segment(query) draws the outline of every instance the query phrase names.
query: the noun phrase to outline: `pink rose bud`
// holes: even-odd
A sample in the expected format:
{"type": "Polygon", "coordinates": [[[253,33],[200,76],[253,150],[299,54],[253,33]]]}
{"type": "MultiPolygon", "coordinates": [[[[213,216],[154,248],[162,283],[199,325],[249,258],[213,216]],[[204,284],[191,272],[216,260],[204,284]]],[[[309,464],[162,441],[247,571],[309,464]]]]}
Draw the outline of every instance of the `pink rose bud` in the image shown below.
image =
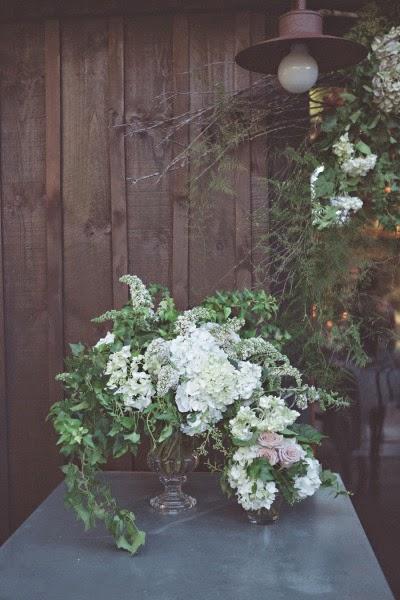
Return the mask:
{"type": "Polygon", "coordinates": [[[278,462],[278,454],[273,448],[263,447],[259,449],[259,457],[261,457],[267,459],[269,463],[273,466],[274,465],[278,462]]]}
{"type": "Polygon", "coordinates": [[[280,446],[284,439],[282,435],[272,432],[262,432],[258,438],[258,442],[261,446],[271,448],[275,448],[279,446],[280,446]]]}
{"type": "Polygon", "coordinates": [[[300,461],[304,457],[305,453],[301,446],[295,442],[288,440],[284,440],[280,446],[276,449],[281,466],[287,468],[296,463],[300,461]]]}

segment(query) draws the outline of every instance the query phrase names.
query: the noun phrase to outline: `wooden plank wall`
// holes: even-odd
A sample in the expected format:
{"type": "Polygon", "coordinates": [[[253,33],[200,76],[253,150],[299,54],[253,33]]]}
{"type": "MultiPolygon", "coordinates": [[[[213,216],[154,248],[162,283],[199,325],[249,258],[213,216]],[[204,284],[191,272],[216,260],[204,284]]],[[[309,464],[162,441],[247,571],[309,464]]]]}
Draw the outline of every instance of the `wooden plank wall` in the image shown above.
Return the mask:
{"type": "MultiPolygon", "coordinates": [[[[69,342],[94,342],[102,332],[89,319],[113,306],[121,306],[127,299],[127,290],[117,280],[125,272],[137,273],[142,279],[169,285],[182,309],[217,289],[250,286],[254,278],[251,259],[254,234],[250,216],[253,205],[259,207],[265,192],[260,183],[265,173],[265,151],[258,143],[240,150],[243,169],[232,175],[232,185],[239,191],[235,198],[215,193],[212,217],[205,232],[196,226],[196,212],[190,212],[187,200],[188,165],[155,183],[154,179],[133,181],[149,173],[162,171],[174,155],[196,135],[195,127],[181,129],[174,139],[165,142],[163,133],[156,129],[131,136],[126,135],[125,122],[140,130],[148,122],[171,117],[205,105],[221,86],[228,91],[248,86],[251,76],[233,65],[233,57],[239,47],[262,38],[264,17],[256,13],[231,11],[226,13],[150,15],[50,19],[0,24],[0,198],[0,534],[2,539],[15,529],[60,480],[58,456],[51,427],[45,420],[50,406],[62,393],[55,381],[69,342]]],[[[118,463],[119,468],[133,468],[131,459],[118,463]]]]}

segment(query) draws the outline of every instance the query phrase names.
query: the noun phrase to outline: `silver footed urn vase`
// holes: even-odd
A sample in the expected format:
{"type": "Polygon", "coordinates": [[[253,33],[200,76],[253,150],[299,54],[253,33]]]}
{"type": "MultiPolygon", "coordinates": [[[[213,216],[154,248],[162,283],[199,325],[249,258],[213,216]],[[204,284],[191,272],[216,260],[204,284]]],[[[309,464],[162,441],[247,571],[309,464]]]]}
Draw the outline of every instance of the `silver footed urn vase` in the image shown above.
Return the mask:
{"type": "Polygon", "coordinates": [[[151,470],[159,474],[159,478],[164,487],[164,491],[160,494],[150,499],[150,504],[155,511],[165,514],[175,514],[189,510],[195,507],[197,503],[196,499],[183,492],[182,487],[187,479],[187,474],[194,471],[198,463],[198,458],[193,451],[193,441],[179,432],[176,432],[167,439],[150,450],[147,460],[151,470]]]}

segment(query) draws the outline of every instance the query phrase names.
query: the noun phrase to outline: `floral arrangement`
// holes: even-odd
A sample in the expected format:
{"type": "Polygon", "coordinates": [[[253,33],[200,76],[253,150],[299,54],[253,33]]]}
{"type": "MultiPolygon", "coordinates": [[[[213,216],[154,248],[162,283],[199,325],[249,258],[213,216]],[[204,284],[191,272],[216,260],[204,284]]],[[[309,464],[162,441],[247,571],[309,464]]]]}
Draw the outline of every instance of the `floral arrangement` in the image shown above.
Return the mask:
{"type": "MultiPolygon", "coordinates": [[[[184,312],[178,312],[167,291],[153,286],[148,290],[136,276],[124,276],[121,280],[130,286],[131,302],[120,310],[109,311],[94,321],[113,321],[113,328],[92,347],[85,348],[82,344],[72,345],[72,356],[68,361],[68,370],[58,377],[66,389],[66,398],[53,406],[50,414],[59,437],[60,450],[70,460],[63,468],[67,487],[66,502],[88,528],[101,519],[115,538],[118,547],[133,553],[144,543],[145,535],[137,528],[133,513],[120,508],[98,475],[99,468],[111,457],[119,457],[128,452],[136,453],[144,434],[150,437],[154,448],[176,438],[177,433],[191,440],[200,452],[206,453],[209,442],[225,456],[230,482],[234,482],[234,465],[248,467],[248,473],[258,473],[256,466],[262,461],[264,473],[257,477],[265,483],[265,471],[277,465],[286,468],[298,456],[296,472],[300,478],[293,480],[300,500],[308,483],[301,484],[301,477],[309,477],[304,469],[316,464],[307,443],[300,449],[303,438],[296,434],[294,422],[299,413],[286,405],[289,398],[303,410],[309,402],[319,401],[323,408],[344,404],[339,397],[303,384],[299,373],[277,347],[276,343],[259,336],[252,326],[259,321],[260,305],[270,317],[276,310],[275,301],[263,292],[249,291],[220,294],[205,300],[203,305],[184,312]],[[269,436],[281,431],[282,442],[273,449],[269,436]],[[229,305],[230,297],[236,299],[236,316],[229,305]],[[243,446],[234,452],[237,444],[243,446]],[[274,466],[274,451],[277,458],[274,466]]],[[[270,484],[267,488],[272,498],[274,487],[270,484]]],[[[239,499],[243,505],[244,492],[241,488],[239,499]]],[[[291,478],[295,467],[286,469],[291,478]]]]}
{"type": "Polygon", "coordinates": [[[262,395],[252,407],[241,407],[235,417],[230,420],[230,432],[234,451],[225,470],[225,477],[231,490],[235,492],[239,502],[245,510],[257,511],[264,508],[269,510],[279,494],[283,496],[288,503],[292,504],[314,494],[321,485],[337,486],[336,476],[328,471],[323,471],[319,462],[313,455],[313,445],[318,444],[322,437],[318,431],[309,426],[295,423],[299,416],[298,411],[288,407],[281,396],[262,395]]]}

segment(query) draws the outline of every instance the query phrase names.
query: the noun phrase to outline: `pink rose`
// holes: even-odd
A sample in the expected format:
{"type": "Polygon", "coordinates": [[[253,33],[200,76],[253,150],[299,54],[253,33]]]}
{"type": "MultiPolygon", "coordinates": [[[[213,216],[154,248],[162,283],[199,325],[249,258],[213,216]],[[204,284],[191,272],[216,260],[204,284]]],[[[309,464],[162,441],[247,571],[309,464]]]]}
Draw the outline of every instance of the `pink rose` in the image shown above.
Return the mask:
{"type": "Polygon", "coordinates": [[[273,466],[274,465],[278,462],[278,455],[275,449],[271,448],[263,447],[261,448],[260,448],[258,456],[267,459],[269,463],[273,466]]]}
{"type": "Polygon", "coordinates": [[[282,467],[287,468],[296,463],[300,461],[305,456],[305,452],[301,446],[294,441],[290,440],[283,440],[280,446],[276,449],[279,461],[282,467]]]}
{"type": "Polygon", "coordinates": [[[275,448],[279,446],[280,446],[284,439],[282,435],[276,433],[270,432],[264,432],[262,433],[261,433],[258,439],[258,443],[262,446],[268,448],[275,448]]]}

